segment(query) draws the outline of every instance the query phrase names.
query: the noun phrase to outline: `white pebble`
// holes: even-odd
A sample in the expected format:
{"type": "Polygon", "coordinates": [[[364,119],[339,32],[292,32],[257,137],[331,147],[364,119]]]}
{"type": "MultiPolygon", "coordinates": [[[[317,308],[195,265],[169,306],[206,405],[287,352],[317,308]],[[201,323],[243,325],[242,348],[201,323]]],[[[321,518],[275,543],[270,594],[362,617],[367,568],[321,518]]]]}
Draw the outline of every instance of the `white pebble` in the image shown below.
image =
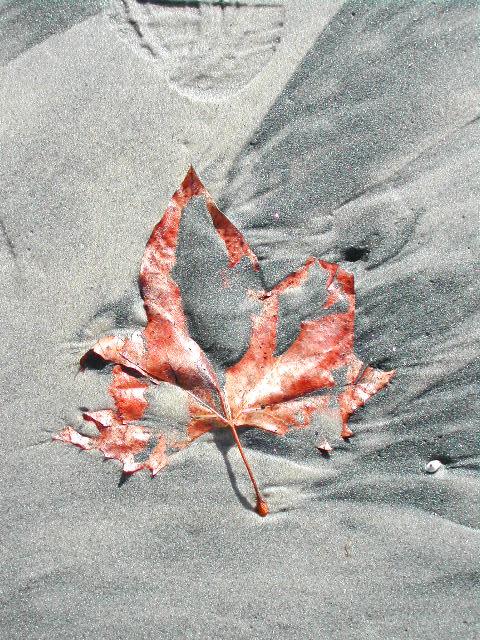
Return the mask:
{"type": "Polygon", "coordinates": [[[439,469],[443,467],[443,464],[438,460],[433,460],[429,462],[428,462],[426,466],[425,467],[425,472],[431,474],[432,474],[436,473],[439,469]]]}

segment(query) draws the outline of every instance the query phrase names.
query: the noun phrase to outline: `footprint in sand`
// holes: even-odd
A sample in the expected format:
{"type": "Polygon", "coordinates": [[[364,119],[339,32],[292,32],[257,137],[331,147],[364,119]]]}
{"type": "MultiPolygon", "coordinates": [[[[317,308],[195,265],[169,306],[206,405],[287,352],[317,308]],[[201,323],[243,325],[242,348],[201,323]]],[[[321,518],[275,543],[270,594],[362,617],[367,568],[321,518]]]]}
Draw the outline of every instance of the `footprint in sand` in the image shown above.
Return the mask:
{"type": "Polygon", "coordinates": [[[265,66],[273,56],[280,42],[284,25],[285,8],[282,0],[249,0],[241,2],[224,0],[189,0],[162,1],[156,0],[113,0],[110,15],[117,31],[126,38],[134,48],[160,66],[167,77],[169,84],[181,93],[197,100],[221,99],[249,83],[265,66]]]}

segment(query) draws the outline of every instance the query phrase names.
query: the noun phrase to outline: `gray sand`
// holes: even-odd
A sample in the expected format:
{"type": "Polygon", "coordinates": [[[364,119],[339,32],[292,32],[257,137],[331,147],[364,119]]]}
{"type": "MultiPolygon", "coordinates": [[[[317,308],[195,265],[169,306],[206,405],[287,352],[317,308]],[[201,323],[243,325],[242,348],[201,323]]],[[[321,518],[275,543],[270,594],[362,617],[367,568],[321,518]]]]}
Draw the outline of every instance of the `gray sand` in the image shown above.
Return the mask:
{"type": "MultiPolygon", "coordinates": [[[[209,3],[143,3],[130,1],[101,12],[100,2],[56,16],[32,5],[18,20],[14,3],[0,3],[4,66],[0,72],[1,277],[2,497],[1,636],[7,638],[171,638],[472,639],[480,637],[479,401],[479,105],[476,2],[312,3],[248,3],[234,10],[209,3]],[[369,364],[398,371],[393,381],[350,420],[357,437],[343,444],[334,425],[320,417],[310,429],[279,439],[251,430],[241,437],[272,514],[258,518],[248,477],[228,434],[205,437],[172,459],[171,465],[153,480],[140,472],[124,482],[118,464],[50,440],[68,423],[81,428],[81,409],[108,407],[108,370],[78,372],[78,358],[100,335],[133,331],[145,321],[138,289],[138,270],[145,242],[190,164],[261,258],[261,282],[269,287],[313,254],[339,263],[356,275],[356,353],[369,364]],[[336,448],[330,461],[317,455],[315,433],[327,434],[336,448]],[[427,476],[424,465],[436,458],[444,464],[439,472],[427,476]]],[[[183,291],[189,319],[199,318],[192,330],[220,368],[235,359],[246,341],[245,309],[226,296],[219,305],[204,303],[216,294],[209,281],[188,279],[210,254],[188,250],[203,203],[193,202],[182,234],[183,291]]],[[[174,394],[159,394],[151,406],[167,420],[182,419],[174,394]]],[[[302,311],[283,309],[282,339],[287,343],[302,311]]]]}

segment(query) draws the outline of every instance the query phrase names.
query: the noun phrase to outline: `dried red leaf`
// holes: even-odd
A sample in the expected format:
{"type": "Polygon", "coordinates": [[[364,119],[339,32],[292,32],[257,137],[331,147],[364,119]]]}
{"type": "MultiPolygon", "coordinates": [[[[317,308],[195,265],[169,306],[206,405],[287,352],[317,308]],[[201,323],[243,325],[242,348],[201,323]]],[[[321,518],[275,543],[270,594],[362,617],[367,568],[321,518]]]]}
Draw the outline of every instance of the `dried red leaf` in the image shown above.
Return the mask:
{"type": "Polygon", "coordinates": [[[332,453],[333,449],[326,439],[323,439],[317,447],[319,451],[323,454],[328,455],[332,453]]]}
{"type": "MultiPolygon", "coordinates": [[[[173,196],[160,223],[156,226],[146,247],[141,266],[140,279],[147,318],[147,328],[126,339],[108,336],[99,340],[80,361],[83,368],[92,354],[115,364],[110,392],[117,409],[85,413],[84,418],[96,425],[100,435],[90,438],[68,427],[57,436],[59,440],[87,449],[98,449],[105,457],[119,459],[126,474],[148,468],[154,475],[168,463],[166,449],[181,449],[212,429],[225,428],[230,430],[244,461],[257,496],[257,510],[260,515],[268,514],[268,506],[261,496],[237,434],[237,427],[254,427],[282,436],[291,428],[303,428],[309,425],[313,412],[327,412],[338,415],[341,421],[343,439],[353,435],[347,424],[350,415],[390,381],[394,373],[380,371],[364,365],[353,353],[355,300],[353,276],[334,265],[312,257],[294,273],[289,275],[270,291],[250,292],[262,305],[260,314],[252,317],[251,343],[241,360],[227,370],[225,388],[221,389],[207,356],[189,334],[178,285],[173,279],[180,220],[184,208],[193,196],[204,197],[215,230],[225,245],[231,270],[245,255],[256,272],[259,267],[257,258],[238,230],[219,210],[191,167],[180,188],[173,196]],[[297,337],[285,352],[276,356],[279,297],[288,290],[302,286],[315,263],[327,272],[325,310],[341,302],[345,310],[302,322],[297,337]],[[181,438],[156,435],[138,423],[148,405],[144,395],[149,384],[169,383],[181,387],[187,394],[190,419],[181,438]],[[346,369],[346,386],[339,395],[337,406],[333,404],[334,372],[346,369]],[[139,461],[137,456],[153,448],[144,461],[139,461]]],[[[321,452],[332,452],[331,446],[325,440],[317,447],[321,452]]],[[[221,276],[225,285],[230,284],[224,270],[221,276]]]]}

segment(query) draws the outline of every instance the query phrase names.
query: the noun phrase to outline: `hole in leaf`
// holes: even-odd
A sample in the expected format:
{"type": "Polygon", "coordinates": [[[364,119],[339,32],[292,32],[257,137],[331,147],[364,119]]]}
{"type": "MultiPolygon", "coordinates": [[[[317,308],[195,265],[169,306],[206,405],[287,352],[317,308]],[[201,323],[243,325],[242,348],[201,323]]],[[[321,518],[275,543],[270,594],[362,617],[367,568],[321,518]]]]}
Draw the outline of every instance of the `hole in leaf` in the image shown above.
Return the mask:
{"type": "Polygon", "coordinates": [[[135,462],[145,462],[154,450],[158,442],[158,437],[156,436],[151,437],[146,446],[143,450],[134,456],[135,462]]]}

